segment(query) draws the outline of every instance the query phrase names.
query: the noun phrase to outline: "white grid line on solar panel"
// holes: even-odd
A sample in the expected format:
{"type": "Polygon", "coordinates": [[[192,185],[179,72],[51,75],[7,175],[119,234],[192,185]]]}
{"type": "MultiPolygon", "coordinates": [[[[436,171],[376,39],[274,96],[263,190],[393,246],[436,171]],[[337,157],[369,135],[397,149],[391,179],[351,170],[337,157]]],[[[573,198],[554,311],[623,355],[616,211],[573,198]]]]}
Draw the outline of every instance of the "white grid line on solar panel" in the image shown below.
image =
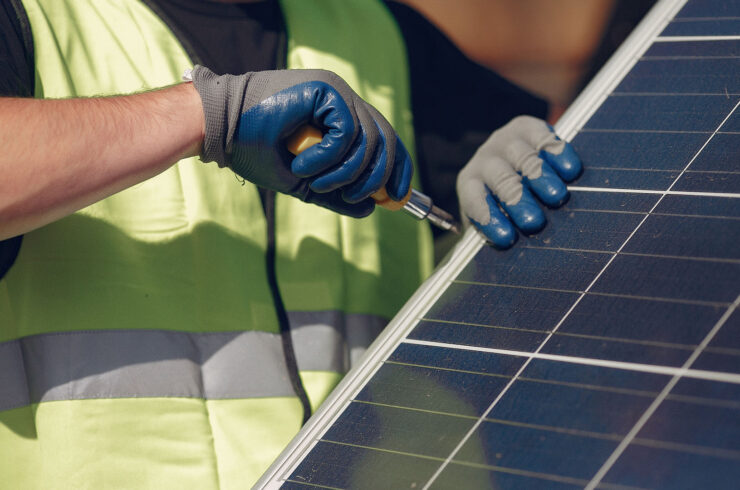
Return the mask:
{"type": "Polygon", "coordinates": [[[740,40],[740,35],[726,35],[722,36],[664,36],[656,38],[655,42],[675,42],[698,41],[715,41],[736,40],[740,40]]]}
{"type": "Polygon", "coordinates": [[[592,490],[598,485],[620,456],[657,409],[681,378],[686,377],[689,372],[692,365],[719,331],[728,319],[740,304],[740,296],[738,296],[733,303],[705,337],[702,342],[673,377],[666,385],[659,395],[646,410],[627,435],[621,442],[595,475],[585,490],[592,490]]]}
{"type": "MultiPolygon", "coordinates": [[[[634,438],[633,444],[645,447],[663,449],[693,455],[698,455],[740,461],[740,452],[736,451],[644,438],[634,438]]],[[[588,484],[589,480],[570,477],[554,473],[538,472],[509,467],[467,461],[455,460],[452,464],[481,469],[499,473],[505,473],[526,476],[533,478],[584,486],[588,484]]],[[[619,436],[611,434],[588,433],[587,431],[572,430],[555,427],[550,427],[497,419],[487,419],[486,422],[499,425],[510,426],[563,434],[579,437],[613,441],[620,440],[619,436]]],[[[442,458],[418,453],[325,439],[321,439],[320,442],[370,451],[411,457],[434,461],[442,461],[442,458]]],[[[601,483],[598,488],[611,489],[632,489],[639,490],[640,487],[606,483],[601,483]]],[[[286,481],[322,488],[333,488],[297,480],[286,479],[286,481]]],[[[405,407],[397,407],[382,404],[368,403],[379,407],[396,408],[403,410],[410,410],[405,407]]]]}
{"type": "MultiPolygon", "coordinates": [[[[622,250],[646,221],[648,217],[658,206],[665,196],[676,184],[721,128],[730,118],[740,105],[740,100],[732,109],[716,128],[702,146],[695,154],[682,170],[666,191],[662,192],[659,198],[618,249],[610,258],[596,276],[574,302],[550,333],[539,345],[533,354],[538,354],[585,296],[588,292],[609,267],[622,250]]],[[[439,476],[444,469],[478,428],[483,421],[504,396],[534,357],[528,357],[513,378],[501,391],[488,408],[453,450],[446,460],[430,478],[422,489],[427,490],[439,476]]]]}
{"type": "MultiPolygon", "coordinates": [[[[658,6],[652,10],[645,20],[635,31],[607,65],[578,99],[568,110],[555,126],[558,133],[566,139],[571,139],[584,123],[604,101],[610,92],[621,80],[623,76],[655,39],[656,34],[663,29],[678,10],[684,5],[684,1],[661,0],[658,6]]],[[[413,304],[403,308],[400,320],[394,319],[392,326],[406,326],[403,330],[399,328],[394,329],[402,334],[417,323],[408,323],[410,313],[427,311],[429,307],[441,294],[441,289],[434,288],[423,288],[427,294],[430,290],[433,294],[411,300],[413,304]],[[434,296],[434,301],[427,301],[429,296],[434,296]]],[[[388,357],[390,340],[400,338],[395,333],[385,338],[381,349],[375,349],[371,369],[362,370],[353,382],[341,387],[343,392],[357,392],[358,380],[363,383],[374,375],[379,367],[375,359],[381,360],[388,357]]],[[[484,243],[480,236],[469,230],[461,242],[468,252],[480,249],[484,243]]],[[[343,410],[331,413],[327,410],[329,424],[317,425],[310,434],[322,433],[341,416],[343,410]]],[[[446,270],[461,270],[461,266],[468,263],[470,259],[465,259],[452,268],[449,263],[445,266],[446,270]]],[[[308,447],[303,449],[302,454],[306,454],[313,446],[318,438],[312,437],[308,447]]],[[[294,462],[287,471],[289,475],[299,462],[294,462]]],[[[330,399],[335,406],[340,397],[336,396],[330,399]]],[[[465,257],[473,257],[469,252],[465,257]]],[[[456,259],[462,254],[456,254],[456,259]]]]}
{"type": "MultiPolygon", "coordinates": [[[[537,351],[531,352],[463,345],[412,339],[405,339],[403,343],[433,347],[468,351],[527,358],[528,360],[537,359],[583,365],[602,367],[630,371],[673,376],[680,374],[684,377],[712,381],[740,384],[740,374],[703,370],[688,370],[678,367],[655,365],[581,357],[541,353],[537,351]]],[[[734,304],[729,306],[728,311],[734,311],[734,304]]],[[[517,374],[512,378],[512,382],[516,380],[517,374]]],[[[701,344],[696,349],[702,348],[701,344]]]]}
{"type": "MultiPolygon", "coordinates": [[[[672,298],[638,295],[633,295],[620,293],[594,292],[586,290],[576,290],[557,288],[553,288],[497,283],[489,283],[476,281],[456,280],[452,283],[461,284],[533,290],[557,292],[597,296],[611,297],[633,299],[661,302],[696,305],[726,307],[729,303],[726,302],[672,298]]],[[[657,258],[668,258],[667,256],[655,254],[646,254],[620,253],[620,255],[636,255],[657,258]]],[[[713,259],[712,262],[737,263],[738,261],[734,259],[713,259]]],[[[597,253],[612,254],[615,252],[603,251],[598,251],[597,253]]],[[[689,257],[670,257],[672,258],[685,259],[690,260],[689,257]]],[[[700,257],[699,260],[711,260],[708,258],[704,257],[700,257]]],[[[428,320],[435,320],[433,317],[428,320]]]]}
{"type": "Polygon", "coordinates": [[[569,191],[578,192],[595,192],[616,193],[639,194],[673,195],[687,196],[706,197],[740,198],[740,193],[724,193],[714,192],[692,191],[675,191],[669,190],[663,191],[659,190],[645,189],[613,188],[569,186],[567,186],[569,191]]]}
{"type": "MultiPolygon", "coordinates": [[[[600,193],[641,194],[650,195],[673,196],[700,197],[736,199],[740,198],[740,193],[693,191],[660,190],[648,189],[610,188],[578,186],[568,186],[569,192],[600,193]]],[[[597,212],[610,213],[645,214],[641,211],[605,210],[582,208],[570,208],[571,211],[597,212]]],[[[654,212],[651,215],[666,215],[684,217],[703,217],[700,215],[690,214],[664,213],[654,212]]],[[[705,216],[708,218],[735,220],[739,218],[732,216],[705,216]]],[[[734,172],[712,172],[715,173],[736,173],[734,172]]],[[[587,252],[591,250],[572,249],[587,252]]],[[[692,173],[690,170],[685,173],[692,173]]]]}
{"type": "MultiPolygon", "coordinates": [[[[454,461],[453,464],[465,467],[488,470],[493,472],[521,476],[534,479],[580,486],[587,484],[587,480],[583,479],[568,477],[552,473],[547,473],[531,471],[514,468],[461,461],[454,461]]],[[[432,461],[441,461],[441,458],[408,452],[347,443],[322,439],[320,442],[353,448],[361,449],[400,456],[407,456],[432,461]]],[[[303,486],[333,490],[341,490],[340,488],[327,486],[314,483],[287,478],[285,481],[303,486]]],[[[607,490],[645,490],[638,487],[624,485],[604,483],[598,487],[607,490]]],[[[328,466],[342,466],[324,463],[322,463],[328,466]]]]}
{"type": "MultiPolygon", "coordinates": [[[[593,133],[639,133],[662,134],[712,134],[712,131],[702,131],[680,130],[665,130],[643,129],[622,129],[618,128],[614,129],[584,128],[578,132],[583,133],[595,132],[593,133]]],[[[719,134],[740,134],[740,132],[734,131],[720,131],[719,134]]]]}
{"type": "MultiPolygon", "coordinates": [[[[712,257],[704,257],[673,255],[662,255],[633,252],[622,252],[621,255],[627,256],[650,257],[701,261],[737,263],[739,259],[731,259],[712,257]]],[[[545,250],[568,252],[605,254],[611,252],[603,250],[576,248],[526,245],[521,247],[522,249],[545,250]]],[[[661,216],[714,219],[729,220],[740,220],[740,217],[726,216],[682,215],[684,214],[662,213],[653,213],[653,216],[661,216]]],[[[618,211],[584,210],[571,209],[575,211],[602,212],[607,213],[644,214],[640,212],[618,211]]],[[[589,293],[607,296],[612,293],[589,293]]],[[[676,301],[672,297],[666,301],[676,301]]],[[[493,283],[485,283],[491,285],[498,285],[493,283]]],[[[708,302],[708,304],[716,304],[713,302],[708,302]]],[[[613,296],[619,296],[615,292],[613,296]]],[[[581,292],[573,290],[572,292],[581,292]]]]}
{"type": "MultiPolygon", "coordinates": [[[[521,376],[518,381],[523,382],[569,387],[579,389],[647,397],[654,399],[660,392],[656,390],[640,390],[632,388],[624,388],[606,385],[564,381],[527,376],[521,376]]],[[[740,400],[736,401],[716,398],[689,395],[669,394],[666,398],[677,402],[734,409],[740,409],[740,400]]],[[[460,369],[431,365],[388,360],[383,364],[422,368],[439,371],[444,371],[464,373],[508,379],[512,377],[511,375],[501,374],[478,370],[460,369]]],[[[352,402],[389,406],[415,411],[443,414],[475,419],[477,417],[415,407],[393,405],[367,400],[353,399],[352,402]]],[[[709,351],[708,346],[704,352],[709,351]]]]}
{"type": "MultiPolygon", "coordinates": [[[[622,252],[622,255],[627,255],[649,257],[671,258],[691,260],[695,260],[719,262],[730,262],[734,263],[740,261],[740,259],[736,259],[712,257],[684,256],[679,255],[651,254],[635,252],[622,252]]],[[[740,220],[740,217],[736,216],[709,215],[695,214],[665,213],[667,212],[654,212],[651,216],[659,216],[683,218],[694,218],[736,221],[740,220]]],[[[522,248],[555,250],[588,253],[610,253],[605,250],[589,249],[570,247],[550,246],[522,245],[522,248]]],[[[606,210],[582,208],[568,208],[569,211],[576,212],[615,214],[638,215],[646,214],[644,212],[636,211],[606,210]]]]}
{"type": "Polygon", "coordinates": [[[678,17],[673,20],[674,23],[683,22],[706,21],[711,20],[715,21],[728,20],[740,20],[740,17],[736,16],[696,16],[692,17],[678,17]]]}
{"type": "MultiPolygon", "coordinates": [[[[643,437],[633,439],[633,444],[648,447],[666,449],[679,452],[698,455],[705,455],[740,461],[740,451],[706,446],[697,445],[643,437]]],[[[615,441],[621,441],[624,435],[614,433],[598,432],[558,426],[535,424],[513,420],[494,418],[486,418],[485,422],[504,426],[519,427],[541,431],[571,435],[577,437],[615,441]]],[[[353,400],[354,403],[376,407],[389,408],[395,410],[428,414],[471,420],[477,417],[441,411],[437,411],[397,405],[361,400],[353,400]]],[[[352,446],[370,450],[394,452],[400,452],[381,447],[355,444],[325,438],[321,438],[322,442],[352,446]]],[[[417,457],[442,461],[442,458],[413,452],[404,452],[404,454],[417,457]]],[[[490,465],[484,466],[497,470],[507,468],[490,465]]],[[[653,398],[660,394],[656,392],[648,394],[653,398]]],[[[459,464],[465,464],[470,462],[455,460],[459,464]]],[[[546,475],[563,476],[550,473],[542,473],[546,475]]],[[[589,480],[583,480],[583,484],[587,484],[589,480]]],[[[700,404],[711,405],[702,401],[700,404]]],[[[667,399],[672,397],[666,395],[667,399]]]]}
{"type": "Polygon", "coordinates": [[[351,402],[367,381],[371,379],[383,365],[383,361],[389,357],[407,331],[398,327],[405,325],[407,329],[416,325],[419,316],[429,309],[441,296],[452,279],[472,258],[486,242],[474,229],[468,229],[445,262],[427,279],[386,328],[376,341],[377,346],[368,351],[362,365],[357,367],[356,372],[346,376],[312,417],[309,422],[270,469],[258,483],[259,488],[276,489],[296,470],[305,456],[311,452],[324,433],[337,422],[351,402]]]}
{"type": "MultiPolygon", "coordinates": [[[[740,95],[740,92],[731,91],[733,92],[726,91],[721,93],[717,92],[614,92],[609,96],[614,97],[655,97],[662,96],[666,97],[681,96],[702,96],[725,97],[737,95],[740,95]]],[[[684,131],[688,133],[693,133],[695,132],[684,131]]],[[[653,132],[651,131],[643,131],[646,132],[653,132]]]]}
{"type": "MultiPolygon", "coordinates": [[[[656,340],[627,338],[601,335],[596,335],[546,330],[542,329],[533,329],[514,327],[506,327],[448,320],[441,320],[430,318],[423,318],[422,321],[460,326],[485,328],[493,330],[540,334],[545,335],[552,333],[556,336],[580,339],[585,339],[655,347],[669,349],[693,351],[699,344],[685,344],[656,340]]],[[[414,342],[431,342],[435,345],[454,348],[474,350],[478,349],[482,352],[486,352],[490,348],[468,344],[454,344],[438,341],[425,341],[421,339],[407,339],[414,342]]],[[[705,351],[740,357],[740,350],[732,348],[720,347],[709,347],[705,351]]],[[[498,349],[503,352],[527,352],[503,349],[498,349]]],[[[712,303],[704,306],[721,306],[718,304],[712,303]]],[[[580,356],[564,356],[570,358],[580,358],[580,356]]],[[[603,360],[608,362],[608,360],[595,358],[598,360],[603,360]]],[[[724,304],[725,308],[730,304],[724,304]]]]}

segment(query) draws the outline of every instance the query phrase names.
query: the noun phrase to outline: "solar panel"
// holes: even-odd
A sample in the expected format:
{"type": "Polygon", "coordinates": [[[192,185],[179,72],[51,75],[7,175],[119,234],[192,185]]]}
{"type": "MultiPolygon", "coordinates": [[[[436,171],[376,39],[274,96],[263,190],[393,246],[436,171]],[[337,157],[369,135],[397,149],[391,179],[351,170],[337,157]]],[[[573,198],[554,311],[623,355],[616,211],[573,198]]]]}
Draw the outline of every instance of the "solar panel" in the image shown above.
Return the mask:
{"type": "Polygon", "coordinates": [[[736,488],[740,475],[740,195],[740,0],[661,0],[556,126],[558,133],[572,141],[588,169],[572,189],[566,208],[548,213],[549,227],[505,252],[492,250],[470,229],[447,260],[405,306],[366,356],[364,364],[353,370],[260,481],[258,488],[736,488]]]}

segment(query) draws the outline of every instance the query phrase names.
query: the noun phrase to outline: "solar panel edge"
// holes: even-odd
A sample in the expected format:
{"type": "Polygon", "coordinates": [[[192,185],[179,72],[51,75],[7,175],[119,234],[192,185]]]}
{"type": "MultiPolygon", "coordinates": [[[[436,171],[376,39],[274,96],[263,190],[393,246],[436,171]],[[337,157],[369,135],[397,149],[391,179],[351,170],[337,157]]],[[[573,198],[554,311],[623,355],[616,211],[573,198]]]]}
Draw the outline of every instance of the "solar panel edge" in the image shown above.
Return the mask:
{"type": "Polygon", "coordinates": [[[633,66],[638,62],[640,57],[650,46],[652,42],[684,5],[688,0],[660,0],[650,11],[608,61],[568,108],[554,126],[555,130],[563,139],[570,140],[581,129],[633,66]]]}
{"type": "Polygon", "coordinates": [[[284,480],[278,480],[281,476],[290,474],[303,456],[309,452],[321,436],[341,414],[360,387],[372,376],[397,345],[416,324],[417,320],[433,305],[446,288],[484,244],[485,240],[471,228],[463,236],[432,274],[419,288],[396,315],[376,340],[371,345],[361,363],[350,370],[319,409],[252,488],[278,489],[284,480]]]}
{"type": "MultiPolygon", "coordinates": [[[[372,377],[382,363],[422,316],[435,302],[485,243],[473,229],[469,229],[432,275],[420,287],[389,324],[381,335],[371,346],[361,364],[352,369],[293,440],[267,470],[253,488],[275,489],[280,487],[299,464],[304,456],[309,453],[320,438],[340,416],[353,397],[368,379],[372,377]]],[[[554,126],[557,134],[569,141],[589,119],[649,47],[652,42],[688,0],[660,0],[651,10],[597,75],[571,105],[554,126]]]]}

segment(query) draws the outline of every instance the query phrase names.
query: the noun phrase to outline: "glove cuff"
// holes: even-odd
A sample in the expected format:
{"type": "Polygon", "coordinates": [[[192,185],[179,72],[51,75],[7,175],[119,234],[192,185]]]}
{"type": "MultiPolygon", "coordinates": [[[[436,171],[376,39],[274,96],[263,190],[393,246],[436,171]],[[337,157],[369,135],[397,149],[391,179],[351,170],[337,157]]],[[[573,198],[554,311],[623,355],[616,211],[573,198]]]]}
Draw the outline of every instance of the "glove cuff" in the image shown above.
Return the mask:
{"type": "Polygon", "coordinates": [[[233,75],[217,75],[209,69],[197,64],[192,71],[192,81],[202,101],[205,119],[205,132],[200,159],[205,163],[216,161],[220,168],[230,166],[232,144],[242,107],[245,90],[252,73],[237,76],[233,75]]]}

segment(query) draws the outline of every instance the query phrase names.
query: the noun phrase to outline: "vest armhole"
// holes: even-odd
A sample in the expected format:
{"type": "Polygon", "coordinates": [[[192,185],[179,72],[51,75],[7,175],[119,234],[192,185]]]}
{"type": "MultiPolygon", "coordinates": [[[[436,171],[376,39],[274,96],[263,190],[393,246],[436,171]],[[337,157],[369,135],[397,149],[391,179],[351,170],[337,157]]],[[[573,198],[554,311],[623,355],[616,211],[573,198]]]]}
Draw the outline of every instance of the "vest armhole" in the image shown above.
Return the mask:
{"type": "MultiPolygon", "coordinates": [[[[29,89],[29,96],[33,96],[35,92],[35,60],[33,36],[30,21],[21,0],[10,0],[10,4],[15,13],[21,31],[22,39],[25,50],[27,67],[29,67],[28,80],[30,84],[29,89]]],[[[3,276],[0,273],[0,278],[3,276]]]]}
{"type": "Polygon", "coordinates": [[[180,44],[193,64],[203,64],[203,60],[198,55],[192,44],[184,34],[175,24],[169,16],[154,2],[150,0],[141,0],[141,2],[155,14],[165,25],[180,44]]]}
{"type": "Polygon", "coordinates": [[[21,246],[23,235],[20,235],[9,239],[0,241],[0,280],[5,276],[14,263],[18,255],[21,246]]]}

